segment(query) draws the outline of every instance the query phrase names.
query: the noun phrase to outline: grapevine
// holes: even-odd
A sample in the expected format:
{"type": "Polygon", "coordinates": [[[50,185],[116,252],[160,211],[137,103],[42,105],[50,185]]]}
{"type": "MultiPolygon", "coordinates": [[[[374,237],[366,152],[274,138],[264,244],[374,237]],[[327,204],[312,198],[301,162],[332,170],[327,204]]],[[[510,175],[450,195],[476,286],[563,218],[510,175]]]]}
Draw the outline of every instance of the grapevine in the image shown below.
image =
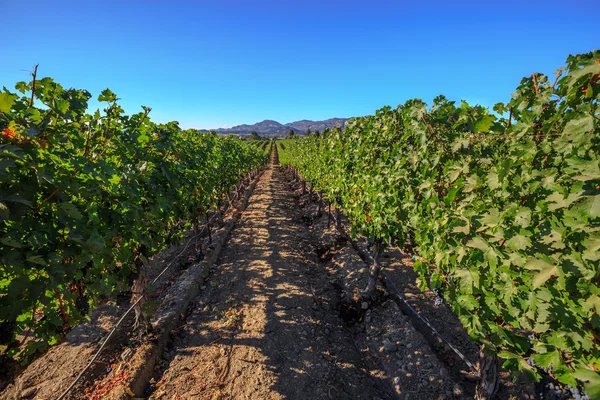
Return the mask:
{"type": "Polygon", "coordinates": [[[142,112],[127,116],[118,103],[117,95],[106,88],[97,99],[106,105],[103,111],[88,112],[89,91],[64,88],[50,78],[37,79],[34,74],[31,82],[18,82],[14,93],[4,88],[0,94],[0,350],[7,356],[17,355],[24,360],[32,354],[60,341],[69,329],[83,320],[94,304],[129,288],[132,277],[150,256],[181,239],[184,231],[202,222],[208,210],[214,207],[244,174],[266,162],[268,157],[262,148],[232,137],[181,129],[176,121],[158,125],[149,119],[150,107],[142,107],[142,112]]]}
{"type": "Polygon", "coordinates": [[[522,80],[508,104],[497,103],[493,111],[461,101],[459,105],[439,95],[430,107],[419,99],[410,100],[394,109],[386,106],[372,115],[347,121],[345,132],[334,128],[321,135],[288,142],[280,150],[280,160],[297,168],[300,174],[348,216],[352,223],[352,233],[386,246],[396,240],[416,252],[414,267],[422,289],[428,286],[445,299],[473,338],[505,360],[504,367],[540,379],[540,371],[529,362],[546,369],[562,384],[572,388],[583,387],[586,393],[571,391],[581,398],[600,398],[600,285],[600,107],[600,51],[570,57],[553,82],[538,72],[522,80]]]}

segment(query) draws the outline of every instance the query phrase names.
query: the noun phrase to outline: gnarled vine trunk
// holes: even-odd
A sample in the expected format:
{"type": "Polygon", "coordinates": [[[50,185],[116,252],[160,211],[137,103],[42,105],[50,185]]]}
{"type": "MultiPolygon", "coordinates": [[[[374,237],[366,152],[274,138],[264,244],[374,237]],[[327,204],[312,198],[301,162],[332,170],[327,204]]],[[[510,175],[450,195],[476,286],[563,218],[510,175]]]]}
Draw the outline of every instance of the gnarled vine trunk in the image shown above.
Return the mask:
{"type": "Polygon", "coordinates": [[[134,327],[138,332],[138,340],[141,340],[143,336],[147,331],[149,326],[148,316],[144,314],[143,306],[146,301],[145,292],[145,288],[147,284],[147,279],[144,274],[140,271],[137,278],[133,283],[131,291],[132,292],[131,303],[133,304],[137,303],[134,308],[135,316],[134,327]]]}
{"type": "Polygon", "coordinates": [[[381,265],[379,261],[379,256],[383,248],[382,242],[378,240],[374,243],[373,247],[372,262],[369,271],[369,278],[367,286],[363,292],[363,297],[366,299],[370,298],[375,291],[381,268],[381,265]]]}
{"type": "Polygon", "coordinates": [[[494,354],[489,354],[486,350],[485,345],[482,345],[480,352],[480,377],[477,383],[475,399],[478,400],[489,400],[493,399],[498,389],[499,382],[498,381],[498,376],[499,362],[498,357],[494,354]]]}

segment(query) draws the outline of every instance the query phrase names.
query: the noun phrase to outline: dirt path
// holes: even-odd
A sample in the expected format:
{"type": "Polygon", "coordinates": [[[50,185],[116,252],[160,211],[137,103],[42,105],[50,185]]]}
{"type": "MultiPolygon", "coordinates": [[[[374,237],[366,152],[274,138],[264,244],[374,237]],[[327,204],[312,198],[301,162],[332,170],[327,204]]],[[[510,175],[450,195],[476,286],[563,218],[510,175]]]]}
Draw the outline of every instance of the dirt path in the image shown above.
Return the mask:
{"type": "Polygon", "coordinates": [[[262,176],[251,199],[216,267],[192,305],[191,310],[180,330],[172,332],[170,347],[164,353],[150,388],[152,399],[211,399],[224,398],[249,399],[392,399],[391,388],[383,378],[370,373],[350,333],[339,316],[339,298],[315,253],[314,241],[309,230],[300,223],[292,192],[285,186],[282,169],[272,165],[262,176]]]}
{"type": "MultiPolygon", "coordinates": [[[[155,331],[140,343],[128,322],[93,367],[70,393],[69,399],[141,398],[157,399],[338,399],[463,400],[474,396],[474,383],[467,367],[383,285],[379,284],[377,293],[370,303],[362,302],[361,294],[368,278],[367,267],[348,240],[339,235],[322,202],[295,177],[292,169],[277,166],[275,148],[271,164],[258,180],[249,180],[243,199],[202,244],[207,256],[201,261],[192,246],[160,286],[161,307],[155,317],[155,331]]],[[[96,319],[74,329],[64,343],[53,348],[30,365],[0,392],[0,399],[53,399],[67,387],[96,351],[98,343],[129,303],[125,301],[120,306],[106,305],[95,310],[96,319]]],[[[432,292],[418,292],[410,258],[396,249],[389,249],[381,259],[391,278],[418,311],[474,362],[477,358],[477,347],[470,342],[459,321],[448,306],[435,304],[432,292]]],[[[532,384],[515,383],[503,372],[498,400],[534,399],[532,384]]],[[[157,272],[182,249],[181,244],[156,256],[154,268],[157,272]]]]}

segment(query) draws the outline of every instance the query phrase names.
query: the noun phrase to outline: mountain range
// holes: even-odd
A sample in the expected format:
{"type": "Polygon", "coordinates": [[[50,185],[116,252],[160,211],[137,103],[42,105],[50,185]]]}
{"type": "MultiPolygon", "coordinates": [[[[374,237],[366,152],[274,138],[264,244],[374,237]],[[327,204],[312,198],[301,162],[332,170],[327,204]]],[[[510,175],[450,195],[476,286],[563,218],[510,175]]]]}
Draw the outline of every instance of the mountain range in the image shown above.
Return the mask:
{"type": "Polygon", "coordinates": [[[287,135],[291,128],[295,134],[305,134],[309,128],[311,132],[322,131],[326,128],[332,128],[337,126],[343,128],[348,118],[333,118],[322,121],[302,120],[285,124],[272,120],[265,120],[252,125],[244,124],[228,128],[224,128],[214,129],[215,133],[228,134],[248,135],[253,131],[264,137],[273,136],[283,136],[287,135]]]}

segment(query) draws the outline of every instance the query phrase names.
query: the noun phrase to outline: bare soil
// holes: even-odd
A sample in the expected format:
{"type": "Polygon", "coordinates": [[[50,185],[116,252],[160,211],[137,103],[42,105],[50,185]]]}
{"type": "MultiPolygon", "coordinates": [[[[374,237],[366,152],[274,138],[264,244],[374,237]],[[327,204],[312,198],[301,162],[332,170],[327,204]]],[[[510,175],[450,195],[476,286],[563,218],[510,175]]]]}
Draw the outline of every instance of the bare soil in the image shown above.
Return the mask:
{"type": "Polygon", "coordinates": [[[382,376],[372,375],[339,313],[339,298],[315,252],[314,238],[306,227],[293,220],[296,208],[292,192],[283,187],[284,181],[281,169],[275,167],[265,172],[248,207],[235,230],[215,272],[194,304],[193,310],[173,339],[170,350],[164,355],[164,369],[156,371],[156,391],[151,395],[152,399],[206,399],[221,398],[244,399],[393,399],[390,385],[382,376]]]}
{"type": "MultiPolygon", "coordinates": [[[[306,193],[288,168],[279,167],[274,153],[273,162],[260,178],[246,208],[207,278],[198,283],[200,291],[180,318],[178,327],[168,333],[168,343],[147,382],[143,396],[149,399],[436,399],[444,400],[473,398],[473,377],[467,366],[400,302],[389,287],[380,281],[375,301],[367,304],[359,296],[367,280],[366,266],[349,243],[337,233],[325,209],[306,193]]],[[[0,399],[55,399],[97,349],[97,341],[114,323],[120,307],[114,306],[78,329],[82,331],[75,338],[51,350],[18,375],[1,395],[0,399]]],[[[477,360],[477,347],[471,342],[457,319],[446,305],[434,305],[434,294],[417,290],[410,258],[398,249],[390,249],[383,256],[385,267],[394,282],[407,296],[412,305],[473,362],[477,360]]],[[[122,334],[68,398],[131,398],[134,394],[126,387],[113,390],[111,385],[127,384],[131,366],[120,354],[129,347],[135,352],[145,345],[133,342],[130,324],[125,324],[122,334]]],[[[531,384],[512,384],[508,376],[504,376],[499,399],[531,399],[531,384]]],[[[180,273],[173,272],[160,287],[163,294],[176,283],[180,273]]],[[[184,257],[194,262],[198,248],[184,257]]],[[[173,254],[164,253],[161,266],[173,254]]]]}

